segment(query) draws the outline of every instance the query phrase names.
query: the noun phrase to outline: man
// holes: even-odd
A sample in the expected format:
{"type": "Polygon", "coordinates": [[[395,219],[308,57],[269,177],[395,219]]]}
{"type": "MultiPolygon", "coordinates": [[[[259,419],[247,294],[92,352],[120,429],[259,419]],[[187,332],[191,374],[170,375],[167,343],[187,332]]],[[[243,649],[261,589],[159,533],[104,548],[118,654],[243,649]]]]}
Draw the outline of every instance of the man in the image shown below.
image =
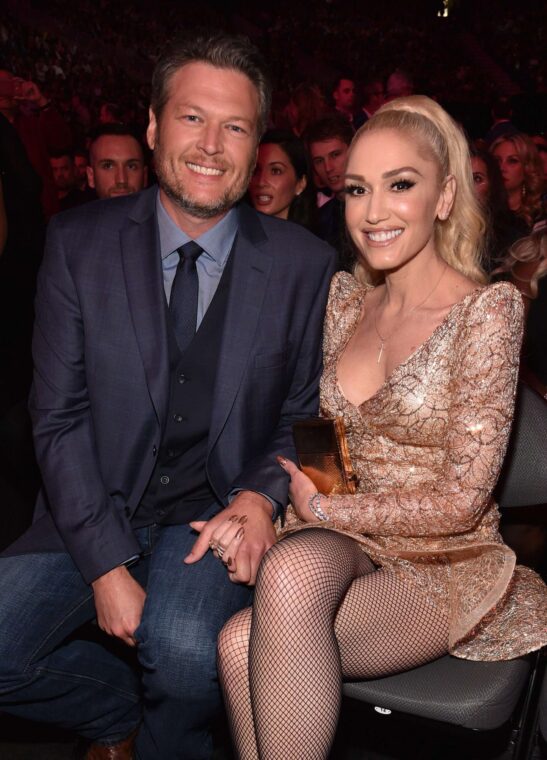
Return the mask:
{"type": "Polygon", "coordinates": [[[401,69],[396,69],[388,78],[386,84],[386,101],[389,101],[399,97],[406,97],[412,95],[414,92],[414,87],[413,80],[407,72],[401,69]]]}
{"type": "Polygon", "coordinates": [[[60,210],[66,210],[77,206],[89,200],[85,192],[79,189],[76,166],[73,153],[68,151],[62,151],[49,157],[57,194],[60,210]]]}
{"type": "Polygon", "coordinates": [[[238,202],[244,194],[255,163],[259,137],[267,121],[270,93],[259,54],[246,39],[193,34],[172,44],[159,61],[154,72],[148,135],[160,188],[88,205],[53,220],[40,278],[34,346],[35,380],[30,404],[44,488],[31,529],[0,560],[0,710],[57,723],[93,740],[87,760],[132,758],[132,734],[138,760],[211,758],[210,723],[220,705],[215,658],[217,633],[232,613],[249,604],[259,561],[275,540],[273,520],[287,502],[287,479],[275,455],[294,457],[292,422],[317,413],[322,319],[333,265],[333,251],[301,227],[260,214],[238,202]],[[65,640],[76,627],[96,617],[100,629],[135,649],[140,667],[138,679],[126,660],[92,641],[65,640]],[[227,548],[217,534],[239,522],[226,565],[220,560],[227,548]]]}
{"type": "Polygon", "coordinates": [[[318,186],[329,190],[332,194],[332,198],[321,206],[318,211],[319,223],[319,235],[338,251],[338,269],[351,270],[353,262],[353,255],[345,234],[344,209],[344,175],[348,149],[353,136],[352,126],[341,116],[330,116],[322,119],[311,125],[307,131],[305,137],[312,165],[318,179],[318,186]]]}
{"type": "Polygon", "coordinates": [[[70,129],[50,100],[49,101],[34,82],[24,80],[5,70],[0,70],[0,112],[14,127],[24,145],[28,157],[34,169],[42,181],[42,206],[47,219],[59,210],[57,196],[49,161],[49,155],[72,148],[72,138],[70,129]]]}
{"type": "Polygon", "coordinates": [[[80,191],[84,192],[88,190],[87,170],[88,166],[88,152],[84,149],[79,148],[74,151],[74,161],[76,174],[77,186],[80,191]]]}
{"type": "Polygon", "coordinates": [[[351,124],[353,124],[355,100],[355,85],[353,79],[346,77],[339,77],[334,84],[332,94],[335,110],[351,124]]]}
{"type": "Polygon", "coordinates": [[[384,86],[382,80],[378,79],[372,79],[363,86],[363,100],[361,110],[354,120],[354,125],[355,129],[360,128],[367,120],[371,118],[378,109],[383,105],[385,98],[384,86]]]}
{"type": "Polygon", "coordinates": [[[106,124],[97,130],[90,143],[90,164],[87,168],[87,175],[89,186],[95,189],[98,198],[103,199],[139,192],[147,186],[147,169],[145,165],[143,148],[135,134],[128,127],[121,124],[106,124]]]}

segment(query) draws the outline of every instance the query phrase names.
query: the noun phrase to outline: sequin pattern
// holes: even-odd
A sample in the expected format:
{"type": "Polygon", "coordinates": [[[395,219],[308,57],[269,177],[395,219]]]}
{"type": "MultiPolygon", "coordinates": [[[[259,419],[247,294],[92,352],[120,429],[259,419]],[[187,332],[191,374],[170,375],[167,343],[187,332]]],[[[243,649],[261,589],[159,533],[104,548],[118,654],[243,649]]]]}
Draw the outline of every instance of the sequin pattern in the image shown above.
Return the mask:
{"type": "MultiPolygon", "coordinates": [[[[471,659],[499,660],[517,656],[547,643],[547,591],[539,576],[524,567],[515,571],[515,555],[502,541],[498,531],[498,510],[491,496],[505,453],[512,420],[523,319],[522,301],[518,291],[506,282],[475,290],[455,305],[429,338],[408,359],[397,367],[373,396],[358,407],[346,400],[337,382],[336,369],[339,358],[353,332],[366,303],[367,290],[346,273],[338,273],[333,279],[327,312],[324,343],[324,371],[321,383],[321,415],[345,417],[351,459],[360,482],[356,496],[336,495],[330,499],[331,521],[322,526],[353,535],[377,564],[388,566],[424,591],[437,605],[447,607],[451,622],[450,645],[452,654],[471,659]]],[[[289,531],[299,527],[294,516],[289,521],[289,531]]]]}

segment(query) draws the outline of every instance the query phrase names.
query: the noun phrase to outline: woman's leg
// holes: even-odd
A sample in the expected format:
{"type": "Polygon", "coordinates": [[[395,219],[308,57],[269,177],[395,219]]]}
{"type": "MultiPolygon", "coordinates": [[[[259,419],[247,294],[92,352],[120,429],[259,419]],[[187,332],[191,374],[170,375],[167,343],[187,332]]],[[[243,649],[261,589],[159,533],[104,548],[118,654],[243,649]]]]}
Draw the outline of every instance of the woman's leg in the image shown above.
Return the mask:
{"type": "Polygon", "coordinates": [[[232,619],[222,633],[219,642],[219,671],[239,758],[318,758],[327,756],[335,733],[341,695],[340,659],[333,629],[334,615],[346,590],[354,578],[374,570],[374,566],[352,538],[320,529],[307,529],[285,539],[271,549],[263,560],[257,581],[251,624],[251,610],[245,610],[232,619]],[[250,634],[250,663],[248,667],[247,642],[250,634]]]}
{"type": "Polygon", "coordinates": [[[335,623],[335,633],[340,652],[343,678],[350,680],[375,678],[410,669],[445,655],[448,650],[448,621],[421,592],[388,570],[380,569],[374,573],[354,580],[347,592],[337,613],[335,623]]]}
{"type": "Polygon", "coordinates": [[[230,621],[221,634],[219,653],[219,669],[238,756],[244,760],[280,760],[290,756],[318,760],[328,756],[337,724],[341,691],[341,677],[352,678],[373,677],[410,668],[445,654],[447,650],[448,624],[422,595],[388,571],[377,570],[352,538],[324,530],[305,530],[279,543],[266,556],[258,581],[251,625],[251,609],[243,611],[230,621]],[[248,642],[251,637],[249,667],[248,642]]]}

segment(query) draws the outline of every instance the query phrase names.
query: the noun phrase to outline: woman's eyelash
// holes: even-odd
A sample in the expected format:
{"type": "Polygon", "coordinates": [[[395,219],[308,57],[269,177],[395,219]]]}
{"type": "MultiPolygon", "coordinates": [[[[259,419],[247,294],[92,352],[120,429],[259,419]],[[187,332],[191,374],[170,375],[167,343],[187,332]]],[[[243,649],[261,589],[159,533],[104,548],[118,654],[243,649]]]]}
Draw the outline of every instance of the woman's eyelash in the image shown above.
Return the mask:
{"type": "Polygon", "coordinates": [[[363,186],[355,184],[345,185],[344,191],[346,195],[359,195],[364,194],[365,190],[363,186]]]}
{"type": "Polygon", "coordinates": [[[417,184],[413,181],[408,179],[400,179],[391,183],[390,188],[398,191],[402,191],[407,190],[411,188],[417,184]]]}

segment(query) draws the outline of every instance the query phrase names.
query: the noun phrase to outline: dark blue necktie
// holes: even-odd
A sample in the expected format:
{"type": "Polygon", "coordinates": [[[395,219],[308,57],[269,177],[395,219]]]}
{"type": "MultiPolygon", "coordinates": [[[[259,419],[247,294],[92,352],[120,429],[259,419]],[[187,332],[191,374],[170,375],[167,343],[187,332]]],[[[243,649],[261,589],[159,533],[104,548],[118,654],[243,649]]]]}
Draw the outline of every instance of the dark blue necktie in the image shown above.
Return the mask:
{"type": "Polygon", "coordinates": [[[194,241],[190,241],[178,249],[180,257],[171,292],[169,308],[172,318],[178,345],[181,351],[186,350],[196,331],[198,299],[199,284],[196,264],[197,258],[202,254],[202,248],[194,241]]]}

